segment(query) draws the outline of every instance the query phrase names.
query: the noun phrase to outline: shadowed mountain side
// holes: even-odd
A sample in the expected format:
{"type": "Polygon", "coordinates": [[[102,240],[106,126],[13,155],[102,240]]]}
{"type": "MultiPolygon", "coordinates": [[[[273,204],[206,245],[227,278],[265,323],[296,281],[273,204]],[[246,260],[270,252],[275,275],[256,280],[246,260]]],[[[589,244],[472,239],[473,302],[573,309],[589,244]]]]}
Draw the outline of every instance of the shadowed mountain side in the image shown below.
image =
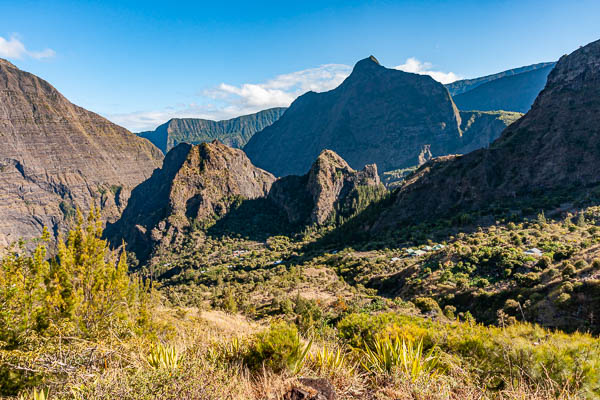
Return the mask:
{"type": "Polygon", "coordinates": [[[382,67],[373,56],[357,62],[349,77],[336,89],[322,93],[309,92],[296,99],[287,111],[277,122],[254,135],[244,149],[254,164],[279,176],[302,174],[309,169],[313,161],[323,149],[331,149],[345,159],[352,168],[359,169],[374,162],[380,171],[384,171],[416,165],[425,145],[430,145],[430,151],[435,156],[454,152],[460,139],[460,115],[445,87],[428,76],[408,73],[382,67]]]}
{"type": "Polygon", "coordinates": [[[527,112],[530,108],[537,96],[544,87],[549,73],[554,68],[554,64],[550,64],[545,67],[522,73],[501,78],[482,84],[474,89],[462,94],[453,96],[453,100],[459,109],[464,110],[479,110],[484,111],[501,110],[521,112],[527,112]]]}
{"type": "Polygon", "coordinates": [[[596,41],[561,58],[549,76],[547,84],[526,115],[508,127],[498,139],[487,149],[478,150],[463,156],[447,156],[432,160],[407,179],[395,195],[394,206],[382,213],[376,224],[376,229],[396,226],[404,221],[416,221],[463,210],[477,210],[493,204],[549,195],[554,192],[569,191],[572,196],[586,192],[600,183],[597,166],[600,161],[600,49],[600,41],[596,41]]]}

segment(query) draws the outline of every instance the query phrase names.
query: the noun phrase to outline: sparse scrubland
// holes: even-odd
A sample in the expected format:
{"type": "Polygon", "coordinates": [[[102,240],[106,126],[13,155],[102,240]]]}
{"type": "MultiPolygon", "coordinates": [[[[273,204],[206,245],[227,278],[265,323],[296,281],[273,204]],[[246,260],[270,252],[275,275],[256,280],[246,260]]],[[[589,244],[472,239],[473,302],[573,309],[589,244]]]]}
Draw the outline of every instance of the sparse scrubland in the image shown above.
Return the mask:
{"type": "Polygon", "coordinates": [[[366,243],[333,228],[311,228],[290,236],[272,236],[263,241],[234,234],[224,224],[190,232],[180,246],[156,255],[151,266],[128,266],[126,253],[110,251],[101,236],[101,225],[94,211],[86,221],[80,215],[78,224],[57,247],[56,256],[48,259],[44,237],[33,254],[18,245],[3,257],[0,271],[1,331],[0,381],[3,396],[58,399],[264,399],[293,398],[294,390],[316,393],[313,377],[343,399],[510,399],[595,398],[599,395],[600,339],[584,331],[598,332],[593,315],[600,261],[596,260],[598,208],[592,207],[554,219],[541,213],[529,219],[503,218],[484,228],[474,228],[465,216],[455,224],[408,228],[366,243]],[[411,257],[405,249],[443,244],[444,248],[411,257]],[[541,257],[527,256],[523,252],[535,246],[543,251],[541,257]]]}

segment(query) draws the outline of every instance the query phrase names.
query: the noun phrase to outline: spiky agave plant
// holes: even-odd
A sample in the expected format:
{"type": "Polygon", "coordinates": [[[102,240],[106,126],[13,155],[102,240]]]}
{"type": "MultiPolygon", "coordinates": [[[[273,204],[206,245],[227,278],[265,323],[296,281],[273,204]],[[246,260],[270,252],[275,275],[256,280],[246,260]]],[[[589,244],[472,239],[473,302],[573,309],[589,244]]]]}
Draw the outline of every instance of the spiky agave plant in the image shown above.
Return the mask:
{"type": "Polygon", "coordinates": [[[423,338],[416,343],[409,339],[394,337],[387,337],[385,338],[376,338],[370,346],[366,345],[362,351],[361,358],[361,364],[366,371],[377,374],[389,374],[397,370],[409,377],[413,382],[422,377],[435,375],[439,361],[439,355],[435,347],[425,353],[423,347],[423,338]]]}
{"type": "Polygon", "coordinates": [[[323,346],[320,351],[314,352],[316,353],[311,353],[310,358],[313,364],[322,372],[326,372],[330,373],[338,371],[342,369],[347,363],[346,356],[338,346],[334,351],[326,346],[323,346]]]}
{"type": "Polygon", "coordinates": [[[300,340],[298,340],[298,345],[294,349],[289,359],[290,361],[289,366],[290,372],[294,375],[298,374],[302,368],[305,364],[307,357],[313,342],[313,338],[311,338],[303,350],[300,340]]]}
{"type": "Polygon", "coordinates": [[[163,345],[162,343],[158,343],[152,347],[150,353],[147,357],[147,360],[150,365],[151,366],[156,369],[163,369],[174,370],[178,368],[179,364],[179,355],[177,351],[173,346],[163,345]]]}

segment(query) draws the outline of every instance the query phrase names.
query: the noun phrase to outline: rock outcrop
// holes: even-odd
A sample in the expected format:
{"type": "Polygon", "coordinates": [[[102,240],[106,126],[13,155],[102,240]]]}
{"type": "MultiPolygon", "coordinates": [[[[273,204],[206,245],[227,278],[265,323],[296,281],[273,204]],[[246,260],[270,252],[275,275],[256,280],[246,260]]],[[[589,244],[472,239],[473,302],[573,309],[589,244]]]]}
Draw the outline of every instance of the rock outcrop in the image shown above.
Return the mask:
{"type": "Polygon", "coordinates": [[[596,41],[561,58],[549,76],[546,86],[536,99],[530,111],[523,117],[508,127],[488,149],[477,150],[464,156],[451,156],[435,159],[424,165],[413,175],[408,178],[396,194],[394,205],[380,217],[376,227],[382,227],[399,224],[407,220],[417,220],[464,210],[482,209],[496,203],[505,203],[528,198],[538,199],[558,191],[575,196],[600,185],[600,177],[597,166],[600,162],[600,41],[596,41]]]}
{"type": "Polygon", "coordinates": [[[65,229],[78,207],[85,213],[94,204],[102,209],[103,216],[109,219],[115,219],[126,205],[130,189],[151,175],[152,171],[161,165],[163,156],[153,145],[96,114],[72,104],[47,82],[32,74],[20,70],[8,61],[0,60],[0,179],[0,247],[22,238],[32,238],[40,235],[44,226],[48,227],[55,235],[65,229]]]}
{"type": "Polygon", "coordinates": [[[285,210],[291,223],[307,225],[316,224],[322,224],[333,218],[340,216],[346,217],[356,211],[362,196],[366,195],[360,190],[370,189],[376,192],[385,190],[381,184],[377,172],[377,168],[374,164],[368,165],[361,171],[355,171],[338,155],[334,151],[324,150],[315,161],[307,174],[300,176],[291,175],[278,179],[273,185],[269,193],[269,199],[285,210]]]}
{"type": "Polygon", "coordinates": [[[453,152],[461,136],[460,127],[460,115],[445,87],[428,76],[408,73],[381,66],[373,56],[357,63],[349,77],[336,89],[322,93],[309,92],[296,99],[281,118],[272,125],[254,135],[244,149],[254,164],[279,176],[304,173],[323,149],[331,149],[345,159],[352,168],[361,169],[367,164],[375,163],[380,171],[384,171],[416,165],[423,146],[428,144],[433,157],[453,152]]]}
{"type": "Polygon", "coordinates": [[[107,226],[106,235],[113,244],[117,245],[124,239],[141,261],[145,261],[157,246],[168,246],[181,239],[181,233],[194,224],[202,224],[225,215],[231,205],[237,201],[266,197],[275,179],[273,175],[253,166],[242,150],[231,148],[217,141],[198,145],[180,144],[167,154],[162,168],[155,171],[152,176],[133,190],[128,204],[120,220],[107,226]]]}
{"type": "Polygon", "coordinates": [[[138,135],[149,140],[165,154],[180,143],[198,144],[217,140],[231,147],[242,148],[255,133],[272,124],[279,119],[287,108],[273,108],[227,120],[217,121],[193,118],[175,118],[156,128],[156,130],[138,133],[138,135]]]}

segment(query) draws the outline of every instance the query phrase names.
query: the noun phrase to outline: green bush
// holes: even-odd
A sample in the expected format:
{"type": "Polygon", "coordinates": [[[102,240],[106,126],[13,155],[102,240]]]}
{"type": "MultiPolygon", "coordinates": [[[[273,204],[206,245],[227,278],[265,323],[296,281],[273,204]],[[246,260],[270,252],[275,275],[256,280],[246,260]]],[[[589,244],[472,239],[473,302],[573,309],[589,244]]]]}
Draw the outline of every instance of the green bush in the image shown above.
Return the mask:
{"type": "Polygon", "coordinates": [[[310,344],[307,347],[302,345],[298,331],[295,325],[282,321],[273,323],[267,330],[256,334],[248,352],[245,357],[245,361],[249,368],[256,371],[261,369],[263,366],[275,372],[280,372],[287,369],[292,371],[298,368],[299,364],[303,362],[310,344]]]}
{"type": "Polygon", "coordinates": [[[429,297],[419,297],[413,300],[415,305],[420,311],[424,313],[433,312],[440,312],[441,310],[437,302],[433,299],[429,297]]]}

